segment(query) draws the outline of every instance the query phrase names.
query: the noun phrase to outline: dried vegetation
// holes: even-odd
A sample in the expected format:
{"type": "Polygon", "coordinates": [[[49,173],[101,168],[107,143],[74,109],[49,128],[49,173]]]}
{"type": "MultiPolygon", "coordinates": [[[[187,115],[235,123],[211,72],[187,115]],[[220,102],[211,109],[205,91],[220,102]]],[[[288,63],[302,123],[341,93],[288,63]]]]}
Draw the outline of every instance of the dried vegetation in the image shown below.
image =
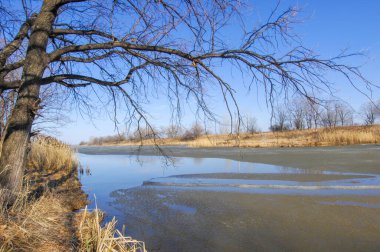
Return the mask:
{"type": "Polygon", "coordinates": [[[116,228],[116,219],[114,218],[109,222],[102,226],[100,224],[103,218],[103,213],[97,209],[91,212],[88,212],[86,207],[86,209],[77,215],[78,229],[78,236],[80,241],[80,251],[107,251],[130,252],[146,252],[145,246],[144,242],[139,241],[135,240],[130,237],[126,236],[116,228]]]}
{"type": "Polygon", "coordinates": [[[152,145],[156,144],[165,145],[182,145],[195,148],[200,147],[273,147],[301,147],[324,146],[350,145],[353,144],[375,144],[380,143],[380,125],[373,125],[369,126],[350,126],[330,128],[323,128],[299,130],[293,130],[269,132],[243,133],[238,135],[234,134],[216,134],[204,135],[191,139],[178,138],[146,139],[139,141],[126,141],[119,143],[103,143],[103,145],[152,145]]]}
{"type": "Polygon", "coordinates": [[[0,209],[0,251],[50,251],[68,251],[99,252],[112,251],[145,252],[144,242],[135,241],[129,237],[122,236],[120,231],[115,229],[116,220],[113,220],[101,227],[101,215],[98,210],[90,214],[87,210],[76,214],[75,211],[84,207],[87,201],[86,196],[81,189],[80,183],[77,177],[77,170],[78,162],[72,149],[67,145],[51,137],[39,136],[32,140],[23,190],[17,195],[16,200],[12,205],[6,208],[0,209]]]}

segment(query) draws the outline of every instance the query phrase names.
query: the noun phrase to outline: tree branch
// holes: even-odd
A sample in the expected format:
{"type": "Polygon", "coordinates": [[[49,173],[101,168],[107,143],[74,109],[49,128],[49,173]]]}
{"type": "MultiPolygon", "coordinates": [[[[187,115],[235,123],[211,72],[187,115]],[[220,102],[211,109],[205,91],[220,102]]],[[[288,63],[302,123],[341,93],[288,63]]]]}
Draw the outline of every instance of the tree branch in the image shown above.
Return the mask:
{"type": "Polygon", "coordinates": [[[17,89],[21,86],[21,80],[15,80],[13,81],[5,81],[0,83],[0,88],[1,92],[6,90],[17,89]]]}
{"type": "Polygon", "coordinates": [[[53,52],[49,54],[49,58],[51,62],[59,60],[61,56],[68,53],[80,52],[103,49],[107,49],[122,48],[126,50],[134,50],[143,51],[158,52],[167,54],[174,55],[193,61],[194,58],[190,54],[180,50],[160,46],[156,46],[139,44],[133,44],[125,42],[119,41],[112,41],[114,42],[102,43],[98,43],[79,45],[75,45],[64,47],[53,52]]]}
{"type": "Polygon", "coordinates": [[[90,36],[95,35],[109,39],[114,41],[118,40],[117,38],[107,33],[96,30],[84,30],[66,29],[54,29],[52,33],[53,36],[62,35],[71,35],[90,36]]]}
{"type": "Polygon", "coordinates": [[[22,24],[19,31],[13,40],[13,41],[5,45],[5,46],[0,52],[0,68],[2,68],[5,64],[7,60],[14,52],[18,50],[21,44],[24,39],[28,34],[28,32],[32,25],[34,21],[35,17],[32,17],[32,18],[28,20],[22,24]]]}
{"type": "Polygon", "coordinates": [[[52,83],[56,83],[61,84],[67,87],[84,87],[88,86],[92,84],[97,84],[103,86],[109,86],[111,87],[120,86],[129,82],[132,77],[133,73],[138,70],[143,68],[149,64],[149,63],[146,62],[138,66],[132,67],[127,74],[125,79],[118,81],[114,82],[108,81],[103,80],[92,77],[74,74],[67,74],[55,75],[44,78],[41,80],[41,84],[44,85],[52,83]],[[85,81],[85,83],[70,84],[64,81],[66,80],[70,80],[85,81]]]}

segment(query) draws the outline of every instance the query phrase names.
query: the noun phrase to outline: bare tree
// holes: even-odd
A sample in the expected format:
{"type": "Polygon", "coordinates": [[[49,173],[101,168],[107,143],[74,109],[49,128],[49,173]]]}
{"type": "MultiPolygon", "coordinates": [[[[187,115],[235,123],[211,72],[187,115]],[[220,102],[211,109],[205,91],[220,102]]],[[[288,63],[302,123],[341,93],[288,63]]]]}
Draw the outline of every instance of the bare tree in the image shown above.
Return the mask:
{"type": "Polygon", "coordinates": [[[309,129],[313,128],[318,128],[319,124],[320,126],[321,116],[321,107],[319,103],[313,98],[308,98],[310,99],[305,99],[304,104],[305,110],[304,108],[305,113],[305,117],[306,127],[309,129]]]}
{"type": "Polygon", "coordinates": [[[170,125],[163,130],[164,131],[167,138],[176,138],[180,137],[180,134],[181,136],[183,130],[182,129],[179,125],[172,124],[170,125]]]}
{"type": "Polygon", "coordinates": [[[232,124],[231,119],[229,116],[224,116],[221,122],[217,124],[219,125],[219,129],[219,131],[218,129],[219,134],[227,134],[232,133],[233,129],[232,129],[234,125],[232,124]]]}
{"type": "Polygon", "coordinates": [[[275,108],[274,111],[273,117],[274,123],[272,123],[270,127],[271,131],[281,131],[288,130],[290,129],[289,120],[288,110],[283,107],[285,106],[279,106],[275,108]]]}
{"type": "Polygon", "coordinates": [[[301,98],[297,99],[294,99],[291,104],[289,110],[291,119],[291,123],[294,128],[298,130],[301,130],[305,128],[305,116],[306,114],[304,100],[301,98]]]}
{"type": "Polygon", "coordinates": [[[352,78],[360,79],[368,89],[371,85],[362,76],[357,67],[345,65],[343,61],[354,54],[339,54],[334,58],[324,59],[303,46],[289,28],[297,16],[297,9],[291,8],[281,11],[278,4],[265,22],[256,26],[244,25],[252,28],[241,32],[242,37],[231,45],[225,39],[225,26],[238,17],[240,8],[245,6],[238,0],[194,1],[80,0],[64,0],[22,1],[19,6],[11,1],[1,0],[0,11],[2,15],[0,39],[4,44],[0,52],[0,93],[9,90],[17,90],[17,97],[3,137],[0,161],[0,186],[11,194],[17,191],[21,186],[29,139],[32,125],[41,106],[41,89],[45,86],[53,87],[62,96],[67,96],[66,103],[77,106],[80,113],[90,113],[97,104],[101,108],[110,107],[116,124],[118,108],[122,107],[127,122],[146,125],[153,130],[143,104],[149,103],[149,94],[161,95],[164,91],[174,111],[180,115],[184,101],[194,102],[206,118],[213,119],[215,113],[209,108],[205,90],[218,88],[230,117],[235,114],[241,118],[232,83],[228,83],[219,73],[217,65],[222,65],[240,71],[259,88],[265,90],[269,105],[281,93],[297,93],[307,97],[314,92],[328,92],[331,84],[324,77],[327,71],[339,72],[353,85],[352,78]],[[7,81],[7,76],[18,69],[23,73],[18,80],[7,81]]]}
{"type": "Polygon", "coordinates": [[[247,133],[253,134],[259,131],[258,129],[257,122],[256,118],[249,116],[245,116],[242,123],[244,127],[244,131],[247,133]]]}
{"type": "Polygon", "coordinates": [[[380,115],[380,101],[376,102],[378,103],[376,104],[370,101],[362,105],[360,109],[360,114],[362,117],[365,125],[371,125],[375,124],[377,117],[379,117],[380,115]]]}
{"type": "Polygon", "coordinates": [[[353,109],[346,104],[342,102],[338,101],[330,101],[324,106],[324,110],[322,114],[322,122],[324,127],[334,128],[337,126],[344,126],[353,125],[353,116],[354,112],[353,109]]]}
{"type": "Polygon", "coordinates": [[[190,128],[190,129],[185,130],[185,131],[182,136],[182,139],[185,140],[193,140],[203,135],[205,132],[204,128],[197,122],[195,122],[190,128]]]}
{"type": "Polygon", "coordinates": [[[336,112],[335,105],[334,101],[329,101],[325,106],[324,104],[324,109],[321,116],[321,120],[323,125],[323,127],[334,128],[337,126],[338,120],[338,116],[336,112]]]}
{"type": "Polygon", "coordinates": [[[335,109],[340,126],[348,126],[353,125],[354,122],[353,121],[354,111],[350,106],[345,103],[341,102],[337,102],[335,105],[335,109]]]}
{"type": "Polygon", "coordinates": [[[158,137],[159,131],[154,128],[154,127],[147,125],[144,126],[146,127],[138,127],[135,131],[134,129],[133,133],[128,136],[129,140],[137,141],[145,139],[154,139],[158,137]]]}

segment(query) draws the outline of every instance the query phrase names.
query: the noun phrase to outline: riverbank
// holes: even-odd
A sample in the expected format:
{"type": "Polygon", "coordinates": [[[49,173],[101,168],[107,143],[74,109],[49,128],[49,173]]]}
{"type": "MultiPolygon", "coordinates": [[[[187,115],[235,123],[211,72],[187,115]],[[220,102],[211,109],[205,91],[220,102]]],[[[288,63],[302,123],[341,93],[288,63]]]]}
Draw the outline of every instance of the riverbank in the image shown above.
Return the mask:
{"type": "Polygon", "coordinates": [[[30,193],[24,192],[18,197],[16,205],[14,205],[9,209],[3,210],[0,219],[0,238],[1,244],[0,251],[74,251],[79,242],[75,235],[77,227],[74,224],[75,216],[74,211],[84,207],[86,203],[86,197],[81,190],[77,179],[73,176],[61,185],[54,188],[51,187],[43,192],[39,192],[39,196],[35,198],[30,198],[30,193]]]}
{"type": "Polygon", "coordinates": [[[0,251],[74,251],[80,242],[75,235],[77,231],[77,226],[75,226],[75,211],[84,207],[87,203],[87,197],[81,189],[81,185],[77,176],[77,167],[78,163],[74,153],[69,146],[53,138],[41,136],[33,139],[25,173],[23,190],[17,195],[16,202],[11,206],[2,210],[0,217],[0,251]]]}
{"type": "Polygon", "coordinates": [[[78,163],[76,155],[70,147],[54,138],[41,136],[33,139],[25,173],[23,190],[17,195],[15,203],[9,207],[0,210],[0,251],[102,251],[112,248],[116,251],[145,251],[131,248],[127,245],[132,245],[136,248],[143,248],[143,244],[130,238],[122,236],[120,232],[115,229],[115,219],[101,227],[102,213],[97,210],[91,212],[87,211],[79,211],[87,205],[87,195],[82,191],[77,169],[78,163]],[[118,239],[114,239],[117,235],[118,239]]]}
{"type": "MultiPolygon", "coordinates": [[[[238,135],[218,134],[208,134],[193,138],[187,138],[181,137],[173,138],[139,139],[120,141],[115,141],[114,138],[100,138],[96,145],[109,146],[134,146],[138,145],[151,146],[157,144],[161,146],[185,146],[195,148],[223,148],[228,147],[251,148],[297,147],[335,146],[342,146],[360,144],[375,144],[380,143],[380,125],[373,125],[369,126],[349,126],[329,128],[324,128],[270,132],[242,133],[238,135]]],[[[84,146],[93,144],[83,143],[84,146]]]]}

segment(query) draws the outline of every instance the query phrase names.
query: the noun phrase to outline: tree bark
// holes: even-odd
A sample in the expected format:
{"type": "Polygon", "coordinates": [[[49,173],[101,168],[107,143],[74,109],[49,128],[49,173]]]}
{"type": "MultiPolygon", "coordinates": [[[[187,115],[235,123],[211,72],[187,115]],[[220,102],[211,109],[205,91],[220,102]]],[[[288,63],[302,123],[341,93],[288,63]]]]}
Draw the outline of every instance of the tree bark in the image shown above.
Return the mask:
{"type": "Polygon", "coordinates": [[[24,170],[26,163],[28,146],[32,124],[39,107],[40,81],[48,63],[46,53],[49,36],[52,30],[52,25],[56,17],[60,0],[45,0],[39,13],[33,25],[26,54],[22,77],[22,82],[16,102],[9,119],[8,124],[3,139],[0,160],[0,185],[3,190],[1,199],[3,204],[12,203],[16,195],[20,190],[22,186],[24,170]]]}

